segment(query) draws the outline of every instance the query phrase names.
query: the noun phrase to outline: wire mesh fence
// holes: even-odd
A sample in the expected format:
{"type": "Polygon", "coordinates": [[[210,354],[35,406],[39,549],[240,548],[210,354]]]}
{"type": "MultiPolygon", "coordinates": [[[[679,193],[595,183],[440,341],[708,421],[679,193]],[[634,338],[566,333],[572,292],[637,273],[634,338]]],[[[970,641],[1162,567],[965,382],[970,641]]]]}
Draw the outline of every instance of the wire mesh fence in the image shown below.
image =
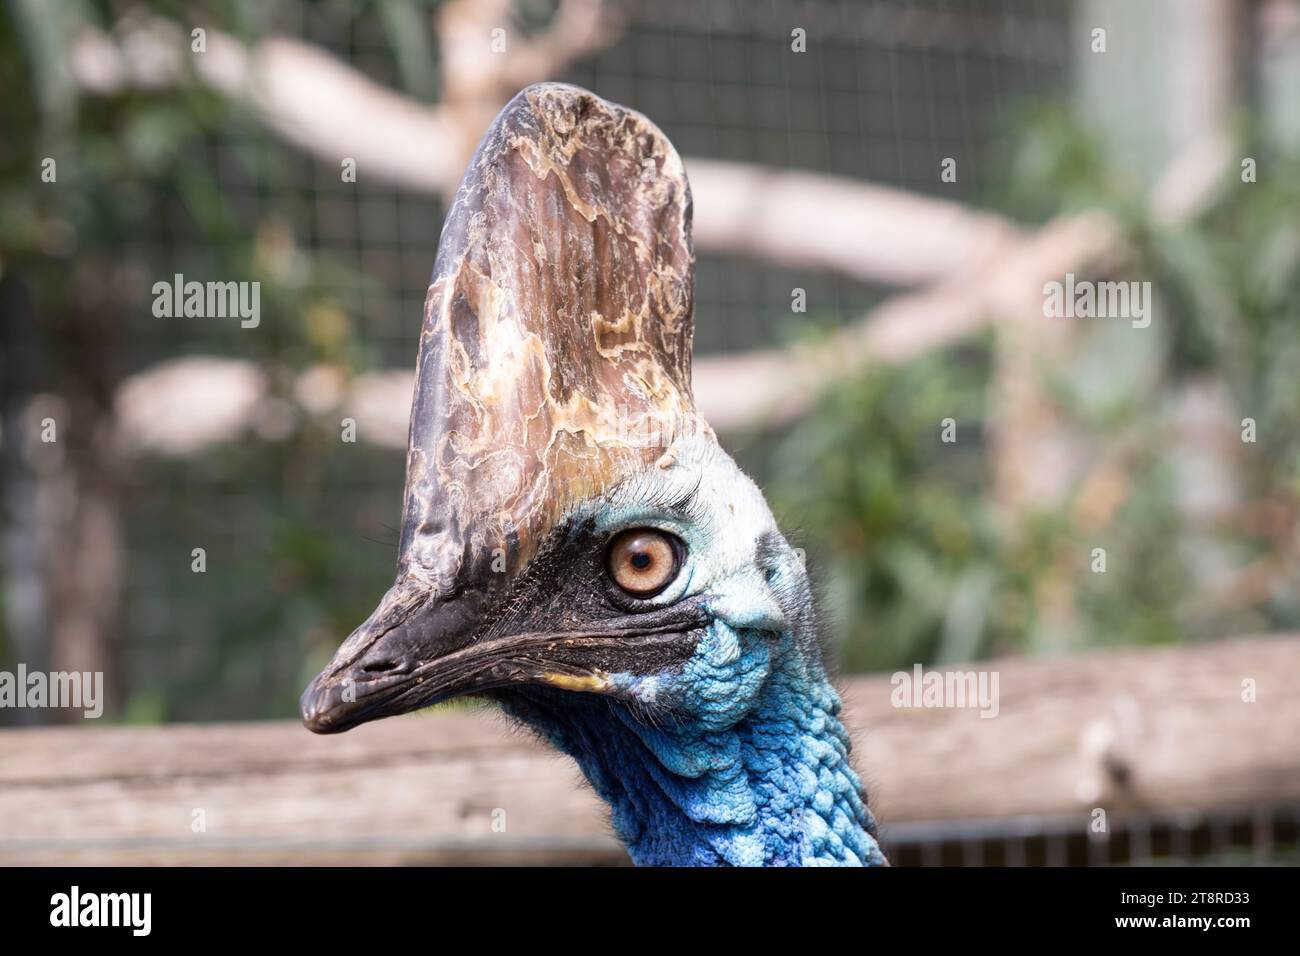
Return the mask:
{"type": "MultiPolygon", "coordinates": [[[[1052,3],[819,2],[802,4],[621,4],[622,32],[611,46],[570,66],[561,77],[647,113],[686,156],[741,159],[776,169],[805,169],[971,200],[1004,187],[1007,135],[1026,97],[1061,93],[1068,77],[1066,8],[1052,3]],[[817,46],[816,57],[790,54],[791,30],[802,28],[817,46]],[[945,185],[934,172],[949,155],[959,160],[962,176],[945,185]]],[[[326,459],[310,442],[305,453],[264,446],[176,464],[145,463],[131,474],[127,498],[126,669],[134,713],[182,719],[216,718],[236,710],[249,716],[287,716],[293,712],[304,632],[325,647],[331,623],[307,602],[294,602],[290,582],[269,591],[264,582],[293,540],[322,542],[333,554],[327,588],[342,620],[359,612],[384,585],[394,547],[402,477],[398,454],[362,447],[326,459]],[[201,543],[211,559],[207,576],[193,575],[183,557],[201,543]],[[212,587],[223,592],[222,610],[213,613],[212,587]],[[164,702],[154,688],[185,688],[164,702]]],[[[442,201],[364,175],[345,183],[337,167],[275,143],[252,122],[229,129],[193,158],[196,176],[207,175],[230,211],[216,233],[196,213],[194,196],[150,195],[146,229],[123,237],[121,254],[136,277],[137,306],[129,311],[119,359],[128,372],[183,354],[248,357],[288,368],[300,363],[303,333],[312,342],[345,339],[350,359],[363,368],[410,366],[443,215],[442,201]],[[157,277],[209,275],[251,238],[254,252],[296,282],[322,288],[331,308],[306,309],[293,298],[271,304],[257,336],[233,336],[201,319],[158,320],[148,310],[148,287],[157,277]]],[[[696,351],[702,355],[780,344],[813,328],[851,322],[885,292],[834,274],[774,267],[735,257],[700,255],[697,268],[696,351]],[[791,314],[791,289],[805,289],[810,312],[791,314]]],[[[271,26],[337,53],[378,82],[400,89],[403,80],[390,37],[367,3],[285,3],[271,7],[271,26]]],[[[747,465],[762,470],[757,452],[747,465]]]]}

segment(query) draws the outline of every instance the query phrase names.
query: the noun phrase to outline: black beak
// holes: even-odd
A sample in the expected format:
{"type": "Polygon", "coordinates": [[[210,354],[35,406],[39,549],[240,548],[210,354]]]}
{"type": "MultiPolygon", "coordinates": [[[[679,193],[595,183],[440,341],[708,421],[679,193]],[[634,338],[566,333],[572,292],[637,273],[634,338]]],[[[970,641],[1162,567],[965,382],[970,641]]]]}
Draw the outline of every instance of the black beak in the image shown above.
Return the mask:
{"type": "Polygon", "coordinates": [[[424,585],[407,578],[391,588],[373,614],[343,642],[330,664],[311,682],[300,698],[300,710],[305,726],[317,733],[341,732],[364,722],[405,712],[478,689],[483,677],[483,667],[492,662],[482,653],[472,653],[474,629],[481,619],[481,594],[464,590],[449,599],[441,599],[424,585]]]}
{"type": "Polygon", "coordinates": [[[405,579],[392,587],[371,616],[345,640],[329,663],[304,690],[298,706],[308,730],[331,735],[366,722],[416,709],[502,683],[503,670],[502,641],[474,641],[474,633],[481,620],[486,593],[468,588],[443,599],[415,580],[405,579]]]}
{"type": "Polygon", "coordinates": [[[477,632],[489,594],[467,590],[442,600],[413,582],[399,584],[389,591],[377,610],[344,642],[329,665],[308,685],[299,702],[303,723],[316,734],[338,733],[372,720],[397,715],[460,696],[524,684],[544,684],[570,691],[605,693],[613,691],[607,675],[619,670],[663,667],[686,660],[694,650],[707,619],[696,601],[650,613],[601,620],[588,629],[517,633],[479,638],[477,632]]]}

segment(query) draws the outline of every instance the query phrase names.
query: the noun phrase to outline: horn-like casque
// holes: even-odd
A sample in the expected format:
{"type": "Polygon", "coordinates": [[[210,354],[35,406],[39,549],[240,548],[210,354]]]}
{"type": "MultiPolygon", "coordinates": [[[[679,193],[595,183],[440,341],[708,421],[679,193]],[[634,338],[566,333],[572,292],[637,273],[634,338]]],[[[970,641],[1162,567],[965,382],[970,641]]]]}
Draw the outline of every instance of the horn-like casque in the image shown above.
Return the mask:
{"type": "Polygon", "coordinates": [[[345,643],[303,697],[303,716],[314,730],[350,727],[362,705],[337,714],[342,681],[385,634],[408,626],[414,614],[435,616],[420,626],[465,631],[482,611],[488,593],[527,564],[552,527],[573,505],[644,469],[680,436],[713,433],[696,414],[691,393],[693,278],[690,192],[681,160],[667,138],[647,118],[574,86],[544,83],[525,89],[503,109],[480,143],[447,216],[425,308],[411,417],[397,580],[373,615],[345,643]]]}

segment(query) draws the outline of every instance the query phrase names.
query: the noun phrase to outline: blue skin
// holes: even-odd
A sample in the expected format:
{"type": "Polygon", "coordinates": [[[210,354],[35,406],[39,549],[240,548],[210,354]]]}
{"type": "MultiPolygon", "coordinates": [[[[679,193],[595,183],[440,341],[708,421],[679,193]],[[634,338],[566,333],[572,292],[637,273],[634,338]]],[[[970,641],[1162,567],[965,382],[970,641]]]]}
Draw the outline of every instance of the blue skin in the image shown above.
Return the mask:
{"type": "Polygon", "coordinates": [[[663,604],[700,596],[711,620],[690,659],[675,669],[654,674],[611,673],[604,693],[583,693],[538,686],[504,701],[506,708],[576,760],[594,789],[611,806],[613,827],[636,865],[758,866],[887,865],[875,837],[875,822],[861,795],[861,784],[849,761],[849,737],[838,717],[842,702],[827,678],[815,638],[810,590],[802,564],[778,532],[759,491],[716,446],[684,446],[678,467],[623,488],[613,499],[591,504],[589,512],[607,532],[646,525],[679,535],[690,554],[676,581],[654,600],[663,604]],[[693,486],[705,489],[683,515],[653,505],[693,486]]]}
{"type": "Polygon", "coordinates": [[[860,796],[861,784],[848,759],[849,737],[837,716],[841,700],[818,667],[808,668],[789,633],[773,640],[764,632],[736,630],[718,619],[680,673],[655,676],[611,675],[617,688],[635,698],[654,685],[656,702],[674,701],[673,713],[689,712],[689,719],[652,722],[627,703],[598,695],[553,693],[555,706],[536,707],[520,699],[506,706],[541,732],[558,748],[574,757],[597,793],[611,806],[614,830],[637,865],[742,866],[884,865],[872,816],[860,796]]]}

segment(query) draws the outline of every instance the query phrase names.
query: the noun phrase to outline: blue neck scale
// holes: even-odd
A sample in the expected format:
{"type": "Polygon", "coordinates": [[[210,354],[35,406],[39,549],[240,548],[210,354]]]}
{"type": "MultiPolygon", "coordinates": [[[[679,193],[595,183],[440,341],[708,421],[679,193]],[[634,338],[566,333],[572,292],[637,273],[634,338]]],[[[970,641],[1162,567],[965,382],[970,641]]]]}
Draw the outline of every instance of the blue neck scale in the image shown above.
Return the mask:
{"type": "Polygon", "coordinates": [[[691,718],[638,718],[628,704],[585,693],[511,699],[505,706],[575,759],[596,791],[611,806],[613,827],[637,865],[753,866],[884,865],[872,816],[862,799],[860,780],[848,762],[849,738],[837,715],[842,703],[817,662],[808,660],[788,634],[777,640],[715,622],[680,676],[654,678],[614,675],[643,700],[656,694],[676,695],[682,704],[671,711],[691,718]]]}

